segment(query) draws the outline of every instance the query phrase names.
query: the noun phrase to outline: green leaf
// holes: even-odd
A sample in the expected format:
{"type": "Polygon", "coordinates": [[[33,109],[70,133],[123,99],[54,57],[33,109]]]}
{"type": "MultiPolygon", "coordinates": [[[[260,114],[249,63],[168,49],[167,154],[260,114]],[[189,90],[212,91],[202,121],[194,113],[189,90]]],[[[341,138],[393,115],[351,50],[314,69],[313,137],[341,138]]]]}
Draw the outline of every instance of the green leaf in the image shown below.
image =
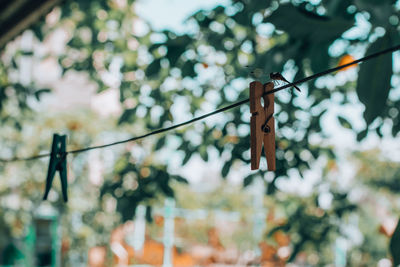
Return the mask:
{"type": "Polygon", "coordinates": [[[245,177],[243,181],[243,186],[246,187],[252,183],[254,179],[254,175],[250,175],[246,177],[245,177]]]}
{"type": "Polygon", "coordinates": [[[148,205],[147,207],[146,205],[146,211],[145,216],[146,220],[148,223],[152,223],[153,222],[152,211],[152,207],[148,205]]]}
{"type": "Polygon", "coordinates": [[[396,136],[396,135],[400,130],[400,120],[397,116],[397,118],[394,118],[393,120],[392,135],[395,136],[396,136]]]}
{"type": "Polygon", "coordinates": [[[339,122],[340,123],[342,127],[349,129],[352,129],[352,126],[348,120],[341,116],[336,117],[338,118],[339,122]]]}
{"type": "Polygon", "coordinates": [[[263,21],[269,22],[275,25],[277,29],[285,31],[293,38],[305,41],[310,41],[310,43],[318,43],[333,40],[339,37],[346,30],[353,26],[353,21],[346,20],[341,18],[332,18],[316,14],[294,6],[290,4],[283,4],[268,17],[263,21]]]}
{"type": "Polygon", "coordinates": [[[34,96],[35,94],[35,98],[39,101],[40,100],[40,96],[44,93],[50,93],[51,91],[50,89],[46,88],[44,89],[42,89],[35,91],[34,96]]]}
{"type": "Polygon", "coordinates": [[[200,146],[199,151],[199,153],[202,159],[207,162],[208,160],[207,146],[203,145],[204,146],[200,146]]]}
{"type": "Polygon", "coordinates": [[[189,184],[188,180],[187,179],[180,176],[172,176],[172,178],[181,183],[188,184],[189,184]]]}
{"type": "Polygon", "coordinates": [[[384,27],[388,26],[389,22],[388,18],[392,15],[393,11],[392,5],[395,3],[390,0],[365,0],[361,1],[355,1],[355,4],[359,10],[362,10],[368,12],[371,16],[369,20],[372,25],[384,27]]]}
{"type": "Polygon", "coordinates": [[[228,161],[224,163],[226,164],[224,164],[222,169],[221,172],[222,177],[224,177],[225,178],[229,172],[230,169],[233,161],[231,160],[228,161]]]}
{"type": "Polygon", "coordinates": [[[159,72],[161,68],[160,59],[156,59],[151,63],[150,63],[146,69],[145,73],[147,77],[150,77],[155,75],[159,72]]]}
{"type": "Polygon", "coordinates": [[[126,109],[121,116],[118,121],[118,124],[121,124],[127,122],[132,122],[132,119],[136,113],[136,108],[131,108],[133,109],[126,109]]]}
{"type": "Polygon", "coordinates": [[[121,215],[124,222],[128,220],[131,220],[134,215],[134,212],[137,205],[137,202],[135,202],[128,198],[123,198],[123,197],[117,199],[117,210],[121,215]]]}
{"type": "Polygon", "coordinates": [[[378,126],[375,130],[377,135],[381,138],[383,137],[383,134],[381,130],[381,125],[379,128],[378,126]]]}
{"type": "Polygon", "coordinates": [[[31,51],[21,51],[21,55],[26,56],[33,56],[33,52],[31,51]]]}
{"type": "MultiPolygon", "coordinates": [[[[364,116],[367,125],[371,124],[379,115],[381,115],[386,106],[386,103],[390,88],[390,82],[392,74],[392,54],[390,53],[385,54],[365,62],[360,65],[360,69],[358,77],[357,86],[356,90],[358,97],[365,107],[364,116]]],[[[386,35],[378,39],[373,43],[372,43],[365,54],[368,55],[375,53],[391,46],[391,38],[387,33],[386,35]]]]}
{"type": "Polygon", "coordinates": [[[187,35],[183,35],[172,39],[169,39],[166,44],[167,48],[167,53],[166,57],[167,57],[171,65],[171,66],[175,66],[180,56],[185,52],[187,44],[190,43],[192,39],[187,35]]]}
{"type": "Polygon", "coordinates": [[[182,72],[182,77],[194,77],[196,76],[196,72],[195,72],[194,67],[195,63],[192,61],[186,61],[183,66],[181,70],[182,72]]]}
{"type": "Polygon", "coordinates": [[[393,265],[396,266],[400,265],[400,218],[397,224],[397,226],[394,232],[390,241],[390,251],[392,255],[393,259],[393,265]]]}
{"type": "Polygon", "coordinates": [[[155,149],[156,150],[158,150],[162,148],[165,144],[166,138],[164,135],[163,137],[159,138],[159,139],[156,144],[155,149]]]}
{"type": "Polygon", "coordinates": [[[170,197],[174,197],[174,191],[170,186],[168,183],[160,183],[160,188],[163,193],[167,196],[170,197]]]}
{"type": "Polygon", "coordinates": [[[311,44],[311,46],[309,50],[309,55],[311,63],[310,65],[313,72],[316,73],[328,68],[329,64],[329,60],[330,58],[328,53],[328,49],[331,44],[330,42],[326,42],[326,43],[315,44],[311,44]]]}
{"type": "Polygon", "coordinates": [[[188,162],[191,157],[192,153],[188,151],[187,151],[184,158],[182,162],[182,167],[184,165],[188,162]]]}
{"type": "Polygon", "coordinates": [[[246,10],[242,10],[234,15],[233,18],[235,21],[236,22],[243,25],[249,25],[251,23],[251,19],[250,15],[246,10]]]}
{"type": "Polygon", "coordinates": [[[368,130],[369,129],[366,129],[362,131],[357,134],[357,140],[358,142],[365,138],[367,136],[368,130]]]}
{"type": "Polygon", "coordinates": [[[163,43],[156,43],[151,45],[150,45],[148,49],[150,53],[151,52],[155,50],[164,45],[163,43]]]}

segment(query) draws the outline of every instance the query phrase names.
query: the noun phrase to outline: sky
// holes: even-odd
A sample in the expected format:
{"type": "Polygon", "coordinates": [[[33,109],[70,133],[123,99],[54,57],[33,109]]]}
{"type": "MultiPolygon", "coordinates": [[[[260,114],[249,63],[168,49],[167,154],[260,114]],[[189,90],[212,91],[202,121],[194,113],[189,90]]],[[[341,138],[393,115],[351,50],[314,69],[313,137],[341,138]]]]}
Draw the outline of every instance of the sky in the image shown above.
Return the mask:
{"type": "Polygon", "coordinates": [[[210,9],[217,5],[224,5],[230,2],[229,0],[180,0],[136,0],[136,12],[151,25],[153,29],[158,30],[169,29],[181,33],[187,29],[188,25],[184,23],[185,19],[199,9],[210,9]]]}

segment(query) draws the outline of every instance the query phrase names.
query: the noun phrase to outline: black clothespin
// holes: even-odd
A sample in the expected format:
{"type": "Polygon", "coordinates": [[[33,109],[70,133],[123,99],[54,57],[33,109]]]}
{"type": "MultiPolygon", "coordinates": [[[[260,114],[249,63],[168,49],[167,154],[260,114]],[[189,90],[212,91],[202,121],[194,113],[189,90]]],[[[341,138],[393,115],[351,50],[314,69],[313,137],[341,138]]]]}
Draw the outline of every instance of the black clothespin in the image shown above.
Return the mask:
{"type": "Polygon", "coordinates": [[[67,182],[67,164],[66,159],[67,155],[66,150],[66,135],[62,135],[54,134],[50,159],[46,182],[45,194],[44,195],[43,200],[46,200],[52,184],[56,171],[59,171],[59,176],[60,174],[62,192],[64,201],[66,202],[68,201],[67,190],[68,183],[67,182]]]}

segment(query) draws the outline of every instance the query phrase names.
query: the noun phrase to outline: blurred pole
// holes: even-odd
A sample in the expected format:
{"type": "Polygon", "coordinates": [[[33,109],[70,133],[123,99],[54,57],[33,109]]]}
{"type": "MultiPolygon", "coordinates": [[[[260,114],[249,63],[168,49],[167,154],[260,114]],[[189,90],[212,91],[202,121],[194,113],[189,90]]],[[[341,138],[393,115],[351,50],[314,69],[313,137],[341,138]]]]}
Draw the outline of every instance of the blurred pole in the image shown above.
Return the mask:
{"type": "Polygon", "coordinates": [[[172,267],[172,251],[174,240],[174,216],[175,200],[172,198],[167,198],[165,199],[164,210],[164,238],[163,240],[164,248],[163,267],[172,267]]]}
{"type": "Polygon", "coordinates": [[[265,217],[264,206],[263,202],[264,198],[265,186],[263,180],[260,178],[256,178],[253,183],[253,206],[255,213],[253,219],[253,236],[255,241],[257,242],[255,250],[256,254],[258,255],[260,254],[260,250],[258,244],[262,239],[265,226],[265,217]]]}
{"type": "Polygon", "coordinates": [[[346,239],[342,237],[338,237],[336,240],[335,245],[335,267],[345,267],[346,265],[347,244],[347,240],[346,239]]]}
{"type": "Polygon", "coordinates": [[[143,247],[145,239],[145,233],[146,223],[145,219],[146,211],[146,207],[142,205],[138,205],[136,209],[135,215],[134,226],[133,241],[133,245],[135,252],[141,254],[143,247]]]}

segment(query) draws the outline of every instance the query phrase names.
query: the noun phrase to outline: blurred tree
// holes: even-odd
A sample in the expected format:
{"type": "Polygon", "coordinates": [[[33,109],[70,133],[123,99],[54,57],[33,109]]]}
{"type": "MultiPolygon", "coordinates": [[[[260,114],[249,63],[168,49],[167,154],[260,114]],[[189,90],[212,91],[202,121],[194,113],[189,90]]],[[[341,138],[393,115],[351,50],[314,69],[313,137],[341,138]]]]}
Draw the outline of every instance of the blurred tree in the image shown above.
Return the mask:
{"type": "MultiPolygon", "coordinates": [[[[90,173],[87,163],[91,158],[87,155],[68,156],[68,168],[69,194],[71,198],[67,206],[63,203],[58,175],[56,175],[54,186],[50,193],[50,202],[42,202],[48,160],[21,162],[3,165],[1,170],[0,189],[1,202],[0,207],[1,226],[0,251],[4,253],[0,258],[0,264],[6,264],[11,258],[9,253],[4,251],[6,245],[9,249],[17,244],[19,250],[24,252],[24,259],[30,258],[29,253],[34,254],[34,250],[28,251],[29,244],[22,242],[29,233],[29,229],[34,223],[36,217],[45,215],[50,205],[61,226],[60,235],[54,238],[63,245],[63,253],[79,255],[79,258],[65,257],[63,263],[74,265],[84,262],[89,247],[108,244],[111,231],[120,221],[120,216],[115,214],[115,201],[104,199],[103,203],[98,201],[100,188],[89,179],[90,173]],[[44,210],[45,214],[40,213],[44,210]]],[[[4,123],[0,136],[4,144],[3,149],[12,144],[17,144],[15,151],[19,154],[34,154],[48,149],[51,144],[51,136],[54,130],[67,133],[69,137],[68,142],[69,147],[79,147],[86,146],[98,137],[98,133],[106,133],[113,125],[112,120],[103,118],[100,126],[97,122],[98,115],[90,112],[71,111],[67,114],[49,112],[37,118],[25,121],[19,113],[16,117],[21,124],[21,129],[16,129],[11,125],[4,123]]],[[[23,114],[33,113],[25,110],[23,114]]],[[[31,262],[27,264],[35,264],[31,262]]]]}
{"type": "MultiPolygon", "coordinates": [[[[360,167],[357,176],[369,187],[371,195],[375,195],[377,199],[381,198],[385,200],[383,205],[375,200],[367,200],[373,208],[364,209],[366,215],[369,216],[368,221],[375,221],[375,224],[378,224],[380,232],[390,238],[389,248],[393,258],[394,267],[400,264],[400,220],[393,220],[399,217],[399,213],[398,194],[400,189],[398,185],[400,164],[387,157],[387,155],[382,155],[382,152],[377,149],[369,151],[355,153],[355,158],[360,167]]],[[[371,255],[383,254],[386,252],[387,242],[379,242],[385,246],[376,246],[373,251],[369,251],[371,255]]],[[[367,250],[372,246],[363,246],[362,250],[367,250]]],[[[368,238],[376,240],[376,237],[370,237],[368,238]]],[[[368,224],[369,229],[372,224],[368,224]]]]}
{"type": "MultiPolygon", "coordinates": [[[[136,125],[131,134],[138,134],[174,123],[248,97],[249,72],[254,70],[260,80],[265,81],[268,73],[278,71],[298,79],[337,65],[350,55],[354,57],[372,53],[399,43],[399,4],[392,0],[378,1],[291,1],[281,4],[276,1],[233,0],[228,6],[218,6],[211,10],[199,10],[186,21],[192,26],[187,33],[180,35],[170,31],[155,32],[149,29],[138,31],[140,23],[135,14],[133,1],[68,1],[51,14],[57,18],[55,23],[38,23],[33,29],[40,42],[60,28],[67,32],[65,51],[40,55],[57,59],[64,75],[71,70],[87,72],[100,91],[112,87],[120,88],[120,100],[124,110],[118,124],[136,125]],[[114,82],[107,79],[110,75],[119,76],[114,82]]],[[[381,136],[383,125],[390,125],[394,137],[400,130],[399,112],[400,102],[390,91],[398,74],[393,69],[393,55],[388,54],[360,65],[357,84],[349,79],[344,85],[334,81],[330,85],[324,77],[302,86],[303,94],[282,92],[276,95],[277,147],[277,170],[268,181],[267,194],[276,192],[276,181],[286,178],[294,172],[301,176],[320,158],[334,159],[336,155],[324,138],[335,133],[328,133],[321,128],[321,123],[331,104],[342,105],[359,103],[351,97],[355,93],[364,107],[365,129],[357,133],[358,140],[364,139],[370,130],[381,136]],[[341,97],[331,98],[335,94],[341,97]]],[[[111,196],[117,200],[117,209],[125,221],[132,217],[136,205],[141,201],[148,201],[149,206],[161,191],[165,196],[173,196],[173,190],[169,184],[171,180],[185,181],[174,173],[155,152],[164,151],[181,158],[183,166],[196,154],[206,161],[211,160],[210,155],[216,151],[224,163],[220,174],[225,177],[238,166],[249,164],[249,108],[245,105],[213,120],[205,121],[169,134],[137,143],[146,152],[139,154],[129,153],[123,154],[101,190],[102,198],[111,196]]],[[[25,109],[28,97],[48,91],[33,85],[21,85],[16,81],[12,81],[10,73],[19,67],[17,58],[22,54],[17,52],[11,57],[5,58],[0,69],[0,103],[16,103],[25,109]]],[[[330,228],[328,218],[317,237],[304,230],[300,239],[321,241],[330,228]]],[[[257,177],[265,178],[262,170],[248,174],[243,185],[248,185],[257,177]]],[[[347,195],[337,194],[339,209],[348,208],[347,195]]],[[[294,214],[318,222],[299,205],[294,214]]],[[[341,116],[337,118],[344,128],[354,129],[348,119],[341,116]]],[[[300,231],[293,217],[284,228],[300,231]]],[[[10,109],[2,108],[3,118],[10,118],[10,109]]],[[[296,244],[296,251],[302,249],[302,241],[296,244]]],[[[340,74],[332,74],[333,81],[340,74]]],[[[17,152],[17,144],[12,151],[17,152]]],[[[335,209],[335,216],[340,217],[335,209]]]]}

